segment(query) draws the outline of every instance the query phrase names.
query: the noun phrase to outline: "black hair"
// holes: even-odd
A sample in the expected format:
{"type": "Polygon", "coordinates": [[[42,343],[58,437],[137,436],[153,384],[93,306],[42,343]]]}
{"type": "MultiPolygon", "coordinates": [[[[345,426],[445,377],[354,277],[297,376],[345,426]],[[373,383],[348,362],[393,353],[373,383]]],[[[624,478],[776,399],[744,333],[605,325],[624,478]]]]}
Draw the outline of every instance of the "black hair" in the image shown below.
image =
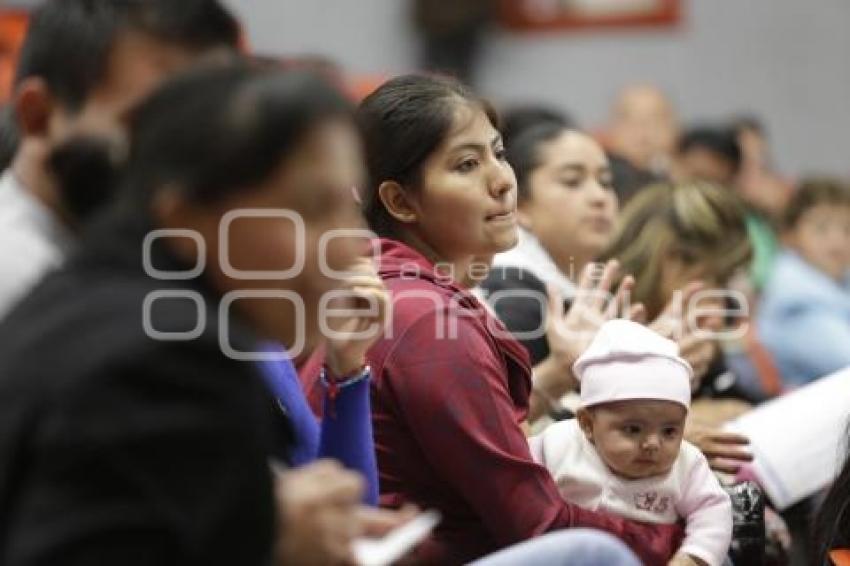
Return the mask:
{"type": "Polygon", "coordinates": [[[683,154],[694,149],[704,149],[718,155],[730,164],[734,172],[738,172],[742,162],[742,153],[737,138],[736,132],[733,128],[721,126],[696,126],[685,131],[680,138],[678,144],[678,153],[683,154]]]}
{"type": "Polygon", "coordinates": [[[511,146],[514,139],[525,131],[540,125],[554,123],[569,129],[576,129],[577,125],[572,118],[565,113],[551,107],[539,105],[518,105],[503,110],[500,114],[501,132],[506,149],[511,146]]]}
{"type": "Polygon", "coordinates": [[[17,151],[19,140],[14,110],[11,105],[5,105],[0,108],[0,171],[4,170],[10,166],[17,151]]]}
{"type": "Polygon", "coordinates": [[[369,176],[369,182],[363,196],[364,212],[371,229],[381,236],[398,238],[394,221],[381,201],[377,190],[383,181],[393,180],[408,190],[417,190],[420,184],[423,163],[444,140],[451,128],[455,117],[457,103],[478,105],[484,110],[494,127],[498,129],[498,118],[492,106],[458,81],[449,77],[413,74],[401,76],[388,81],[363,100],[358,110],[357,117],[364,138],[369,176]]]}
{"type": "Polygon", "coordinates": [[[516,175],[518,191],[518,198],[521,202],[531,198],[530,178],[535,169],[541,166],[540,157],[540,150],[542,145],[552,141],[562,134],[567,130],[567,126],[559,122],[551,121],[537,124],[521,132],[506,145],[506,156],[516,175]]]}
{"type": "Polygon", "coordinates": [[[20,53],[15,81],[16,86],[28,77],[39,77],[45,80],[52,94],[72,110],[79,109],[94,88],[104,79],[111,50],[117,38],[127,31],[139,32],[160,40],[193,50],[201,50],[219,47],[237,48],[239,42],[240,32],[237,21],[218,0],[48,0],[33,13],[20,53]]]}
{"type": "Polygon", "coordinates": [[[828,556],[830,550],[850,547],[850,423],[848,423],[845,449],[847,454],[843,467],[834,480],[822,504],[815,514],[811,533],[816,543],[814,547],[816,554],[812,564],[828,566],[831,562],[828,556]]]}
{"type": "Polygon", "coordinates": [[[323,121],[335,119],[349,120],[354,128],[353,107],[343,94],[313,74],[301,71],[283,71],[241,63],[230,65],[198,68],[171,81],[140,106],[131,123],[131,151],[124,178],[127,195],[136,201],[149,201],[158,190],[168,186],[176,187],[189,201],[201,204],[214,203],[240,191],[252,190],[273,174],[283,158],[323,121]]]}

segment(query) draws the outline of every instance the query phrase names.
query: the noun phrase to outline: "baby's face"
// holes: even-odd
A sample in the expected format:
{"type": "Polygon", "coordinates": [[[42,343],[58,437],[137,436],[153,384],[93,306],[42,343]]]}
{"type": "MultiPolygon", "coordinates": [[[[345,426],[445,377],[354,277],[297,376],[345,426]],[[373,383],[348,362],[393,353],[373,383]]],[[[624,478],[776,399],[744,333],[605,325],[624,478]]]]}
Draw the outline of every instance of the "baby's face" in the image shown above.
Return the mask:
{"type": "Polygon", "coordinates": [[[687,411],[682,405],[670,401],[652,400],[631,400],[603,404],[579,411],[579,423],[587,438],[595,447],[601,458],[614,473],[628,479],[638,479],[667,474],[671,468],[679,453],[687,411]]]}

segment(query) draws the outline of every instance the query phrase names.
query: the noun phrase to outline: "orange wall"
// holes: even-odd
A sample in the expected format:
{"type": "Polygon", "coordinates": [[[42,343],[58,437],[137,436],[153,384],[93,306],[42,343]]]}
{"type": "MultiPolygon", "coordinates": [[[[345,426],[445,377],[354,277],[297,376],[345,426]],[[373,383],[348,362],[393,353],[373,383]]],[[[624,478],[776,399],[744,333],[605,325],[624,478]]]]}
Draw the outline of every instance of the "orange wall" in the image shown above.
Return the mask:
{"type": "Polygon", "coordinates": [[[14,71],[18,50],[23,40],[25,34],[28,18],[26,12],[15,10],[0,10],[0,103],[5,102],[9,97],[14,76],[14,71]]]}

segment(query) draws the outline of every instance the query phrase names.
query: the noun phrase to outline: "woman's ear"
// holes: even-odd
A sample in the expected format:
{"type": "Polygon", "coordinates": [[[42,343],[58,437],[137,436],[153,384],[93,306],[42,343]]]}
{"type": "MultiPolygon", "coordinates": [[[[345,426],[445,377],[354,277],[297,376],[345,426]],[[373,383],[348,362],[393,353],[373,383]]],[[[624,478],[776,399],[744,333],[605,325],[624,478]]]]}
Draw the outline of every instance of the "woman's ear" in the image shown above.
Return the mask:
{"type": "Polygon", "coordinates": [[[55,104],[45,81],[40,78],[32,77],[23,80],[16,90],[13,103],[22,136],[44,137],[48,134],[51,114],[54,110],[55,104]]]}
{"type": "Polygon", "coordinates": [[[399,183],[394,181],[383,181],[378,188],[378,195],[383,205],[388,212],[395,220],[404,224],[414,224],[418,219],[418,213],[409,195],[399,183]]]}

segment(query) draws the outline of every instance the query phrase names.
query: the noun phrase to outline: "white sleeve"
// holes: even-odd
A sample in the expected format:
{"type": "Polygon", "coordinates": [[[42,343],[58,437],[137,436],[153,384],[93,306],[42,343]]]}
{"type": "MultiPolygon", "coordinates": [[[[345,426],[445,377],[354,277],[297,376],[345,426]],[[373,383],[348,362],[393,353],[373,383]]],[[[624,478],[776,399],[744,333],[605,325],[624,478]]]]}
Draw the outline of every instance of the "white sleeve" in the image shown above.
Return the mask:
{"type": "Polygon", "coordinates": [[[568,453],[575,448],[576,439],[575,434],[576,423],[571,420],[557,422],[550,425],[539,434],[528,439],[530,451],[534,461],[542,465],[555,475],[564,459],[568,457],[568,453]]]}
{"type": "Polygon", "coordinates": [[[677,504],[677,513],[686,520],[686,529],[685,538],[679,551],[705,561],[710,566],[720,566],[728,553],[731,542],[733,522],[730,498],[710,469],[707,460],[695,447],[682,445],[690,461],[684,480],[681,498],[677,504]]]}

